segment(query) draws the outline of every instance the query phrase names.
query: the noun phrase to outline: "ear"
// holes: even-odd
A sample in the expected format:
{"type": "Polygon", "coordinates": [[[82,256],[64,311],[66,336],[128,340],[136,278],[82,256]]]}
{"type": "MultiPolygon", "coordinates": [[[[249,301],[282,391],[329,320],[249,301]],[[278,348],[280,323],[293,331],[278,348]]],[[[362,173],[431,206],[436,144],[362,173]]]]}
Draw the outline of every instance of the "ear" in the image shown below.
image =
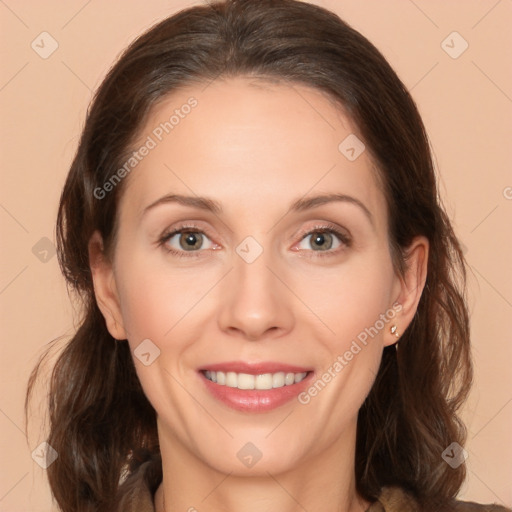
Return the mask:
{"type": "Polygon", "coordinates": [[[396,316],[390,324],[396,325],[397,336],[389,331],[385,341],[385,346],[396,343],[412,321],[416,312],[425,284],[427,276],[427,271],[429,247],[429,243],[427,238],[423,236],[419,236],[414,238],[412,242],[405,252],[405,270],[403,276],[397,276],[396,287],[394,294],[395,300],[395,304],[399,304],[401,308],[396,316]]]}
{"type": "Polygon", "coordinates": [[[125,340],[127,337],[123,324],[119,298],[115,282],[112,264],[106,256],[104,252],[104,244],[100,233],[95,231],[89,241],[88,247],[90,267],[94,286],[94,290],[97,303],[100,310],[105,319],[107,328],[112,337],[118,340],[125,340]]]}

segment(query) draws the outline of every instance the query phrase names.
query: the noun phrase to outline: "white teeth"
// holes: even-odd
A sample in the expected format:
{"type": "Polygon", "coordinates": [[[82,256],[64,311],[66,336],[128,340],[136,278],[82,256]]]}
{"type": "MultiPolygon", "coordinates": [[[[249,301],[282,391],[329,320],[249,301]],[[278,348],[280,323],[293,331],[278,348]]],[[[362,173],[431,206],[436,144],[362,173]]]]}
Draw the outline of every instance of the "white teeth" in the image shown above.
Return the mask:
{"type": "Polygon", "coordinates": [[[225,381],[225,385],[229,387],[238,387],[238,383],[237,374],[234,372],[227,372],[226,374],[225,381]]]}
{"type": "Polygon", "coordinates": [[[253,375],[242,373],[238,374],[238,386],[236,386],[240,389],[254,389],[255,385],[255,379],[254,375],[253,375]]]}
{"type": "Polygon", "coordinates": [[[225,385],[226,383],[226,374],[223,372],[209,372],[211,373],[215,373],[216,375],[216,380],[217,384],[221,385],[225,385]]]}
{"type": "Polygon", "coordinates": [[[272,374],[268,373],[267,374],[263,374],[255,376],[255,389],[264,390],[272,389],[273,385],[273,383],[272,374]]]}
{"type": "Polygon", "coordinates": [[[283,387],[285,384],[285,376],[284,372],[279,372],[272,375],[272,387],[275,388],[283,387]]]}
{"type": "Polygon", "coordinates": [[[278,372],[273,374],[269,373],[254,375],[243,373],[212,371],[207,370],[203,372],[207,379],[219,385],[223,385],[244,390],[268,390],[274,388],[279,388],[301,382],[306,376],[308,372],[296,373],[290,373],[278,372]]]}
{"type": "Polygon", "coordinates": [[[293,373],[287,373],[285,377],[285,385],[290,385],[294,384],[295,380],[295,374],[293,373]]]}

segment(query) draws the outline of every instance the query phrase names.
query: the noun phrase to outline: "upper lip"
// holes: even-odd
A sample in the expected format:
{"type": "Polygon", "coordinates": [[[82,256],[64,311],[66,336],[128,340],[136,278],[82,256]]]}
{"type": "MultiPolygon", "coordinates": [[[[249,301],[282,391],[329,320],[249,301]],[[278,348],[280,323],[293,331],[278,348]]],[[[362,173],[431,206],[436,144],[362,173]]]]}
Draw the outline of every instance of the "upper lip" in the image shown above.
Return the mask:
{"type": "Polygon", "coordinates": [[[311,371],[311,368],[302,367],[278,362],[259,362],[229,361],[231,362],[226,362],[204,365],[198,370],[203,371],[214,371],[229,372],[242,373],[254,375],[283,372],[286,373],[301,373],[311,371]]]}

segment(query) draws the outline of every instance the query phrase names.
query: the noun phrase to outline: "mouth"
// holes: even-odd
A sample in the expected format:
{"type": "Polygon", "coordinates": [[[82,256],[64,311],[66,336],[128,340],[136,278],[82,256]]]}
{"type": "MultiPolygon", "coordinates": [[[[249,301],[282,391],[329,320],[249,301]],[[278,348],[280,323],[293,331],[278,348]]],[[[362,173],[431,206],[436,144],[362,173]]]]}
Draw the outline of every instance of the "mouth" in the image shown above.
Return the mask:
{"type": "Polygon", "coordinates": [[[294,372],[286,372],[266,373],[254,375],[242,373],[204,370],[203,373],[206,379],[221,386],[226,386],[243,390],[268,390],[281,388],[285,386],[289,386],[302,381],[306,378],[308,372],[292,373],[294,372]]]}
{"type": "Polygon", "coordinates": [[[198,372],[207,389],[212,396],[230,408],[246,412],[264,412],[272,410],[289,402],[305,389],[311,380],[314,373],[311,369],[277,363],[263,363],[253,364],[237,362],[212,365],[202,368],[198,372]]]}

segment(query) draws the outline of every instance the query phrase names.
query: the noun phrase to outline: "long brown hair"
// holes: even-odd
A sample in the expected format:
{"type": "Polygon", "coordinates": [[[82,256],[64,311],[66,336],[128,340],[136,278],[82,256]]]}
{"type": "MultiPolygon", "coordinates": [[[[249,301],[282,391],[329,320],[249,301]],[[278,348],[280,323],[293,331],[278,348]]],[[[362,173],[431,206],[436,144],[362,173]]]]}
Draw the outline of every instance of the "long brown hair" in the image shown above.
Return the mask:
{"type": "MultiPolygon", "coordinates": [[[[309,85],[333,98],[357,125],[378,169],[389,211],[389,242],[396,273],[403,273],[406,263],[406,249],[416,235],[426,235],[430,244],[427,281],[415,317],[400,341],[400,348],[386,347],[374,386],[359,412],[355,468],[358,490],[365,499],[375,501],[384,485],[398,485],[411,491],[422,504],[435,503],[439,510],[456,495],[465,478],[464,464],[453,470],[440,455],[454,440],[462,445],[467,432],[456,414],[468,394],[472,377],[467,306],[465,300],[465,265],[461,249],[439,199],[428,138],[413,99],[385,59],[371,43],[334,14],[319,7],[294,0],[231,0],[190,8],[162,21],[131,44],[105,78],[90,106],[78,149],[62,192],[57,221],[58,259],[67,282],[82,300],[83,313],[78,330],[57,359],[51,378],[49,398],[50,444],[60,455],[47,471],[52,492],[63,512],[113,511],[123,477],[135,471],[142,461],[153,458],[153,490],[161,475],[155,411],[146,398],[137,377],[128,344],[112,339],[96,303],[88,258],[88,242],[94,230],[100,230],[108,254],[115,235],[117,206],[123,189],[122,182],[101,199],[96,192],[119,170],[151,108],[164,96],[194,82],[206,83],[219,77],[248,76],[309,85]]],[[[26,407],[38,373],[40,362],[30,377],[26,407]]]]}

